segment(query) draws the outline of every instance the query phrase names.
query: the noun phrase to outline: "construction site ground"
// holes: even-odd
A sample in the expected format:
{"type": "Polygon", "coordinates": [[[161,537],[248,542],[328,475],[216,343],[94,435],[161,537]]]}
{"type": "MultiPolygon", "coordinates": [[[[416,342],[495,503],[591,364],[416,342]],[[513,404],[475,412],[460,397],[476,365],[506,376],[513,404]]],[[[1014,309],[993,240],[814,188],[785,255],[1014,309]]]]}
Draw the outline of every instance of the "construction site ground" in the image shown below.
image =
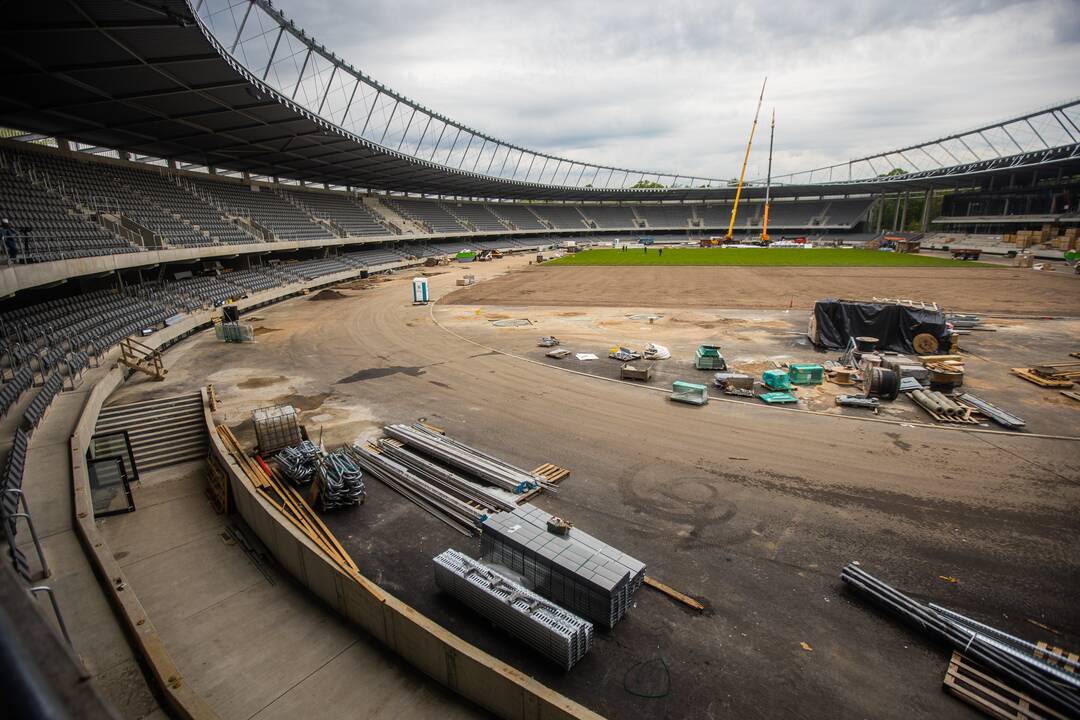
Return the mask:
{"type": "MultiPolygon", "coordinates": [[[[931,600],[1030,639],[1080,647],[1080,614],[1072,591],[1080,584],[1076,511],[1080,504],[1080,443],[1035,436],[961,432],[923,426],[917,410],[888,423],[841,419],[822,397],[820,414],[791,412],[745,403],[675,404],[663,394],[534,362],[538,337],[553,333],[602,356],[610,345],[653,340],[670,346],[678,375],[696,344],[717,341],[731,360],[782,355],[810,362],[824,358],[798,340],[814,288],[804,283],[791,314],[775,301],[768,312],[738,313],[712,308],[737,307],[716,274],[753,291],[761,307],[769,296],[787,298],[779,272],[794,280],[812,271],[747,268],[529,268],[525,256],[490,263],[427,270],[434,298],[445,298],[466,271],[481,281],[434,307],[411,305],[410,273],[338,287],[328,299],[300,298],[254,312],[255,344],[225,345],[206,332],[165,353],[170,372],[164,384],[136,378],[113,402],[216,385],[225,422],[252,444],[250,409],[283,402],[297,406],[312,437],[329,445],[375,437],[384,424],[424,419],[462,440],[527,469],[551,462],[572,471],[555,494],[542,494],[534,502],[648,564],[648,574],[701,601],[706,610],[700,614],[644,586],[626,618],[611,631],[598,632],[590,655],[566,674],[435,589],[430,559],[448,546],[476,554],[478,539],[465,537],[368,477],[366,504],[325,516],[364,574],[449,629],[607,717],[776,717],[972,718],[978,713],[940,690],[949,653],[846,591],[838,577],[843,564],[857,559],[865,569],[920,600],[931,600]],[[495,328],[491,320],[518,318],[539,323],[522,328],[495,328]],[[640,312],[665,315],[652,325],[623,316],[640,312]]],[[[863,271],[845,269],[830,284],[827,270],[813,282],[829,294],[911,296],[951,303],[970,296],[964,310],[1012,306],[1012,314],[1064,314],[1080,286],[1073,278],[1001,269],[863,271]],[[956,290],[956,274],[976,273],[966,294],[935,298],[934,291],[956,290]],[[882,286],[882,274],[914,272],[924,280],[882,286]],[[1046,297],[1049,305],[1038,311],[1032,296],[1046,297]],[[1012,291],[1026,308],[1008,305],[1012,291]]],[[[998,331],[970,336],[972,387],[1028,420],[1039,433],[1080,436],[1080,403],[1008,376],[1006,367],[1058,357],[1076,336],[1076,321],[993,321],[998,331]]],[[[592,363],[607,373],[619,363],[603,358],[592,363]]]]}
{"type": "Polygon", "coordinates": [[[755,309],[811,308],[821,298],[868,300],[874,297],[933,301],[952,311],[1022,315],[1080,316],[1080,278],[1064,265],[1051,272],[1007,267],[914,268],[726,267],[609,267],[540,265],[456,292],[446,302],[468,305],[591,307],[600,306],[633,307],[755,309]]]}

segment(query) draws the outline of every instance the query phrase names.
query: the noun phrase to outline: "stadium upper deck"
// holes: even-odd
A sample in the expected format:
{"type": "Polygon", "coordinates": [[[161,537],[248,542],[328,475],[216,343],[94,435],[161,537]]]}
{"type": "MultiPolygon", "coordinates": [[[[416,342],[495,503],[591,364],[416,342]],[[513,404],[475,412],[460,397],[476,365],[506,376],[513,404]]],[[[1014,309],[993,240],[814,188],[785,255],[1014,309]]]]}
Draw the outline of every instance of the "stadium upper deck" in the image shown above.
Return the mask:
{"type": "MultiPolygon", "coordinates": [[[[1,51],[8,67],[6,87],[0,98],[0,124],[130,153],[250,173],[358,187],[463,197],[592,200],[639,199],[728,199],[734,191],[725,180],[595,165],[527,150],[486,135],[424,108],[349,66],[263,0],[158,0],[138,3],[21,3],[8,8],[1,51]],[[659,182],[667,189],[633,189],[640,180],[659,182]]],[[[773,195],[780,197],[840,195],[977,184],[995,173],[1076,173],[1080,167],[1080,103],[1075,101],[963,133],[782,178],[773,195]],[[907,169],[903,174],[881,177],[898,168],[907,169]]],[[[754,197],[764,189],[751,185],[747,196],[754,197]]]]}

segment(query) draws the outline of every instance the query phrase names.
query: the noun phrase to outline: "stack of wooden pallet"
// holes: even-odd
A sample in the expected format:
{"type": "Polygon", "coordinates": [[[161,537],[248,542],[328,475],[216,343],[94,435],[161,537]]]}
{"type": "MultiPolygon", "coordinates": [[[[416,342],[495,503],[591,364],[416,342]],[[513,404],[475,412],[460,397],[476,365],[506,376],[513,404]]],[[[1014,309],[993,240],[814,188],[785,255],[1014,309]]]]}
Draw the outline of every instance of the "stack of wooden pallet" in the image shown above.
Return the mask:
{"type": "Polygon", "coordinates": [[[1071,388],[1075,382],[1080,381],[1080,361],[1072,362],[1039,365],[1028,368],[1013,368],[1012,372],[1018,376],[1044,387],[1057,388],[1071,388]]]}

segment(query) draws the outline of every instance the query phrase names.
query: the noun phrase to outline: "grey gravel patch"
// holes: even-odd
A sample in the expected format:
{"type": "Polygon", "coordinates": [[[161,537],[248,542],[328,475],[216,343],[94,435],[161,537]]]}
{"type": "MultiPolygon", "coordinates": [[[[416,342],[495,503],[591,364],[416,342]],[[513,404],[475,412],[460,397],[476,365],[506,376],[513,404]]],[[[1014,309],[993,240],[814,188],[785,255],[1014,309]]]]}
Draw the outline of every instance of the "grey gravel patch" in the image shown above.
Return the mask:
{"type": "Polygon", "coordinates": [[[519,327],[532,325],[532,321],[528,319],[505,319],[503,320],[499,320],[491,321],[494,326],[499,327],[519,327]]]}
{"type": "Polygon", "coordinates": [[[658,314],[633,314],[627,316],[630,320],[646,322],[649,322],[661,319],[665,316],[658,314]]]}

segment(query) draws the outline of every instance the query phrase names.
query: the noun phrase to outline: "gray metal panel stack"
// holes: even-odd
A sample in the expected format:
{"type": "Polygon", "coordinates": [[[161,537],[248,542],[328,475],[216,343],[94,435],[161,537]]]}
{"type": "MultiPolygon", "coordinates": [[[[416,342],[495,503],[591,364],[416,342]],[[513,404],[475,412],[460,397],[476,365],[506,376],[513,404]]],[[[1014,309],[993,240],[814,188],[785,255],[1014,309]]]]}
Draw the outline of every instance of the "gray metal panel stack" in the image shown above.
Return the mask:
{"type": "Polygon", "coordinates": [[[485,560],[508,568],[522,575],[536,592],[603,627],[612,628],[629,608],[633,594],[643,582],[645,571],[644,564],[574,527],[565,536],[548,531],[548,522],[553,516],[529,504],[524,504],[511,512],[491,515],[482,522],[481,553],[485,560]]]}
{"type": "Polygon", "coordinates": [[[544,599],[479,562],[453,549],[449,549],[433,559],[436,584],[444,591],[452,595],[497,625],[515,636],[564,668],[568,670],[589,651],[593,634],[593,627],[591,623],[544,599]]]}

